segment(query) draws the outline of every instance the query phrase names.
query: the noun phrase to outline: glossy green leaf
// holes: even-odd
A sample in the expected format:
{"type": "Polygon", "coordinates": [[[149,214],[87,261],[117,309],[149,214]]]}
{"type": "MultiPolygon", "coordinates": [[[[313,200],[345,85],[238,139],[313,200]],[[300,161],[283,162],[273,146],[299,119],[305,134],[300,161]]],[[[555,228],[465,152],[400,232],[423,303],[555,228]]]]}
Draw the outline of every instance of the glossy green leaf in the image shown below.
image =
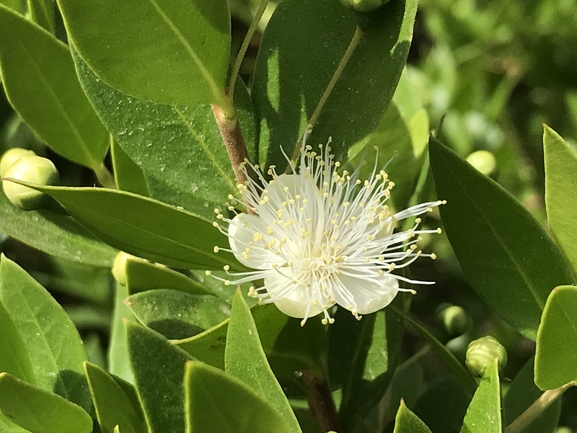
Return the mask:
{"type": "Polygon", "coordinates": [[[395,418],[395,425],[393,433],[430,433],[431,431],[422,420],[409,409],[408,409],[403,400],[401,400],[401,404],[395,418]]]}
{"type": "Polygon", "coordinates": [[[281,414],[265,400],[249,388],[246,384],[214,367],[198,362],[188,362],[186,366],[185,379],[186,401],[186,433],[267,433],[271,432],[280,433],[294,432],[281,414]]]}
{"type": "Polygon", "coordinates": [[[56,394],[34,386],[18,379],[6,373],[0,373],[0,411],[14,422],[32,432],[51,433],[92,433],[92,420],[89,414],[79,406],[56,394]]]}
{"type": "Polygon", "coordinates": [[[447,367],[468,391],[472,393],[476,390],[477,386],[473,378],[463,364],[457,359],[453,353],[432,334],[418,322],[408,315],[403,315],[404,319],[413,326],[418,333],[422,336],[441,359],[447,367]]]}
{"type": "Polygon", "coordinates": [[[114,169],[114,178],[118,189],[130,192],[144,196],[150,196],[148,184],[145,176],[142,170],[126,153],[118,143],[116,139],[111,138],[111,152],[112,162],[114,169]]]}
{"type": "Polygon", "coordinates": [[[228,329],[229,319],[227,319],[216,326],[190,338],[173,341],[176,346],[190,354],[194,358],[208,365],[224,370],[224,358],[226,339],[228,329]]]}
{"type": "Polygon", "coordinates": [[[123,301],[129,296],[126,287],[116,282],[115,289],[115,293],[113,317],[111,328],[111,334],[108,352],[108,368],[109,372],[131,383],[134,383],[134,376],[129,362],[127,341],[126,336],[126,328],[125,321],[137,322],[128,306],[123,301]]]}
{"type": "Polygon", "coordinates": [[[538,333],[537,338],[535,365],[535,383],[541,390],[553,389],[577,379],[577,317],[575,313],[577,309],[577,286],[561,286],[554,289],[547,300],[538,333]]]}
{"type": "Polygon", "coordinates": [[[54,33],[55,27],[55,19],[54,0],[27,0],[28,11],[31,19],[36,23],[51,33],[54,33]]]}
{"type": "Polygon", "coordinates": [[[87,362],[84,367],[90,388],[98,420],[102,433],[112,433],[116,425],[119,425],[125,433],[144,433],[147,429],[141,411],[136,409],[124,391],[110,375],[100,368],[87,362]]]}
{"type": "MultiPolygon", "coordinates": [[[[259,145],[261,163],[275,164],[283,168],[287,164],[280,147],[290,156],[307,123],[344,54],[354,34],[357,22],[355,13],[332,0],[305,1],[285,0],[279,4],[267,26],[259,51],[253,84],[252,93],[261,130],[259,145]],[[302,29],[307,31],[295,31],[295,23],[302,29]]],[[[404,66],[412,36],[417,0],[390,1],[368,17],[368,24],[357,47],[328,99],[310,139],[311,144],[326,143],[329,136],[333,137],[332,147],[338,159],[345,154],[348,147],[362,140],[376,128],[388,106],[404,66]]]]}
{"type": "Polygon", "coordinates": [[[22,5],[20,0],[0,0],[0,3],[6,6],[11,9],[16,10],[14,11],[19,12],[21,11],[21,7],[22,5]]]}
{"type": "Polygon", "coordinates": [[[440,207],[441,217],[451,244],[467,278],[477,292],[494,312],[526,336],[534,339],[544,305],[550,290],[557,285],[570,283],[574,280],[571,271],[558,249],[540,225],[520,203],[494,181],[486,177],[432,137],[429,147],[431,163],[438,197],[447,200],[447,204],[440,207]]]}
{"type": "Polygon", "coordinates": [[[80,87],[69,51],[65,45],[45,30],[11,10],[0,5],[0,66],[5,91],[9,101],[16,111],[39,137],[55,152],[77,163],[99,171],[108,147],[108,135],[80,87]]]}
{"type": "Polygon", "coordinates": [[[0,303],[0,372],[6,372],[31,384],[35,384],[35,378],[32,365],[28,355],[26,346],[23,341],[14,322],[6,310],[2,303],[0,303]]]}
{"type": "Polygon", "coordinates": [[[51,212],[46,210],[30,211],[25,211],[15,207],[6,197],[4,192],[0,189],[0,229],[12,237],[32,247],[51,255],[75,262],[97,267],[110,267],[117,252],[116,250],[98,240],[69,216],[51,212]]]}
{"type": "Polygon", "coordinates": [[[475,393],[466,413],[460,433],[502,433],[500,405],[500,386],[497,363],[497,358],[486,370],[475,393]]]}
{"type": "Polygon", "coordinates": [[[83,188],[51,187],[28,184],[27,185],[46,193],[58,201],[70,215],[106,243],[128,253],[154,261],[177,267],[220,269],[225,263],[236,269],[242,268],[231,253],[224,252],[214,253],[214,246],[226,244],[227,240],[208,220],[192,213],[158,201],[126,192],[101,188],[83,188]]]}
{"type": "MultiPolygon", "coordinates": [[[[229,159],[211,108],[207,105],[173,106],[146,101],[128,96],[111,88],[99,79],[82,60],[73,52],[82,86],[108,129],[132,160],[143,169],[147,177],[151,176],[171,188],[190,195],[192,199],[189,204],[183,200],[175,203],[193,211],[211,217],[214,207],[223,207],[228,200],[228,195],[237,193],[236,183],[229,159]]],[[[239,81],[235,87],[235,101],[241,128],[250,154],[254,148],[256,128],[252,103],[246,87],[239,81]]],[[[152,181],[148,179],[151,196],[166,201],[166,192],[161,191],[157,196],[152,181]]]]}
{"type": "Polygon", "coordinates": [[[230,315],[230,306],[219,298],[208,295],[193,295],[170,289],[159,289],[144,292],[133,295],[127,299],[126,303],[139,321],[148,327],[160,333],[170,339],[182,339],[198,334],[219,324],[230,315]]]}
{"type": "Polygon", "coordinates": [[[127,336],[130,362],[134,373],[135,385],[145,414],[145,418],[150,428],[149,433],[184,432],[185,416],[183,410],[184,393],[183,384],[185,361],[192,359],[186,352],[173,345],[158,333],[127,321],[127,336]]]}
{"type": "Polygon", "coordinates": [[[577,214],[577,176],[577,153],[552,129],[545,125],[543,139],[545,163],[545,195],[548,221],[555,238],[573,267],[573,271],[577,273],[577,224],[575,218],[577,214]]]}
{"type": "MultiPolygon", "coordinates": [[[[350,429],[361,422],[381,400],[385,393],[396,367],[404,331],[402,318],[388,310],[379,311],[375,314],[364,316],[360,322],[347,310],[338,308],[335,318],[335,323],[329,328],[329,349],[328,358],[331,381],[342,386],[342,399],[340,407],[341,422],[345,430],[350,429]],[[341,362],[345,360],[353,360],[349,362],[341,362]]],[[[398,305],[403,301],[400,295],[394,302],[398,305]]]]}
{"type": "Polygon", "coordinates": [[[148,1],[130,0],[119,3],[113,0],[106,0],[95,3],[85,4],[72,0],[58,0],[69,37],[82,57],[101,78],[112,87],[130,95],[169,104],[213,103],[223,105],[225,80],[229,61],[230,39],[230,18],[226,0],[215,0],[208,2],[197,0],[148,1]]]}
{"type": "Polygon", "coordinates": [[[126,281],[126,285],[131,295],[143,291],[154,289],[171,289],[176,290],[194,295],[209,295],[213,293],[206,286],[183,274],[166,267],[146,261],[134,260],[128,260],[125,265],[126,281]]]}
{"type": "Polygon", "coordinates": [[[276,411],[280,413],[292,432],[301,432],[299,424],[284,393],[270,367],[260,341],[258,332],[250,310],[243,298],[241,292],[237,291],[233,299],[231,316],[228,328],[225,353],[225,371],[245,383],[257,394],[271,405],[276,411]]]}
{"type": "MultiPolygon", "coordinates": [[[[543,394],[534,383],[534,358],[532,357],[517,374],[511,383],[504,397],[503,412],[503,425],[508,426],[543,394]]],[[[558,425],[561,408],[561,399],[557,399],[548,407],[530,424],[523,431],[523,433],[554,433],[558,425]]]]}
{"type": "Polygon", "coordinates": [[[92,407],[90,394],[82,366],[86,356],[82,342],[74,325],[63,309],[44,288],[15,263],[3,256],[0,260],[0,300],[16,326],[26,347],[35,378],[34,384],[47,391],[52,391],[90,411],[92,407]]]}

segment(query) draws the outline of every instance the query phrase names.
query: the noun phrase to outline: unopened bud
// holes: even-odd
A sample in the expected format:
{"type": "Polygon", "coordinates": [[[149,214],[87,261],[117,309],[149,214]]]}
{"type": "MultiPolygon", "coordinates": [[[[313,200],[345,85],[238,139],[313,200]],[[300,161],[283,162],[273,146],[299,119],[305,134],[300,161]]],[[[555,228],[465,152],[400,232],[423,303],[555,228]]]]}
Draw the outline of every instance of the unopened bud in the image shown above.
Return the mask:
{"type": "Polygon", "coordinates": [[[26,156],[36,155],[33,151],[27,149],[21,148],[11,148],[6,151],[2,156],[0,162],[0,177],[4,177],[9,167],[15,163],[19,158],[26,156]]]}
{"type": "Polygon", "coordinates": [[[470,329],[472,322],[470,317],[462,307],[454,305],[444,304],[437,309],[436,315],[437,319],[443,327],[449,338],[454,338],[464,334],[470,329]]]}
{"type": "Polygon", "coordinates": [[[495,172],[496,168],[496,160],[494,156],[491,152],[484,150],[480,150],[472,153],[466,158],[467,162],[477,169],[478,171],[487,176],[491,176],[495,172]]]}
{"type": "Polygon", "coordinates": [[[483,376],[488,366],[497,358],[499,372],[501,372],[507,363],[507,353],[505,348],[494,338],[490,336],[486,336],[471,342],[467,349],[465,363],[471,372],[479,377],[483,376]]]}
{"type": "MultiPolygon", "coordinates": [[[[10,165],[3,177],[19,180],[39,185],[54,185],[58,183],[59,179],[58,171],[54,165],[49,159],[33,155],[19,157],[15,162],[10,165]]],[[[16,206],[25,210],[31,210],[41,208],[46,198],[45,194],[32,188],[5,179],[2,183],[4,192],[7,198],[16,206]]]]}

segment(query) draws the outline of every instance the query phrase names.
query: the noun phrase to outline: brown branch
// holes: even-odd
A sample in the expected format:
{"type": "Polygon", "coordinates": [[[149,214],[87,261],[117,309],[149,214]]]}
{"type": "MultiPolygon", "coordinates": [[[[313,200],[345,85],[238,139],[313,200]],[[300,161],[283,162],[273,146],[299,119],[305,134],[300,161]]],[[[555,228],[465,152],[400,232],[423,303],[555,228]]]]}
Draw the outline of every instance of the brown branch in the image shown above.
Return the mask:
{"type": "Polygon", "coordinates": [[[307,389],[309,406],[313,416],[316,420],[322,432],[335,431],[340,431],[340,424],[337,411],[327,382],[321,382],[309,371],[303,371],[303,379],[307,389]]]}

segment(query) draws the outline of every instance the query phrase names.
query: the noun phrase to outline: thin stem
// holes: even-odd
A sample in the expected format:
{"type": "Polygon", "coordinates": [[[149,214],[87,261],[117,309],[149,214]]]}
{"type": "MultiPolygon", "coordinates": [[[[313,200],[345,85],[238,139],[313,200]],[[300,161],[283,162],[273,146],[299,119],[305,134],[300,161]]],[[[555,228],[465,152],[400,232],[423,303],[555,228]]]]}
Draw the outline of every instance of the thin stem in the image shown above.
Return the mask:
{"type": "Polygon", "coordinates": [[[228,94],[233,102],[234,99],[234,91],[236,82],[242,63],[251,40],[264,13],[269,2],[269,0],[261,0],[259,7],[252,21],[246,34],[234,63],[231,73],[228,86],[228,94]]]}
{"type": "MultiPolygon", "coordinates": [[[[358,26],[357,26],[348,47],[332,77],[318,103],[308,122],[307,130],[310,132],[317,122],[324,106],[335,86],[343,71],[353,54],[365,31],[358,26]]],[[[300,150],[299,142],[296,144],[295,150],[292,156],[292,160],[296,159],[300,150]]],[[[286,168],[290,171],[290,166],[286,168]]]]}
{"type": "Polygon", "coordinates": [[[98,166],[92,168],[99,182],[103,187],[112,189],[116,189],[116,184],[114,178],[112,174],[103,163],[98,166]]]}
{"type": "Polygon", "coordinates": [[[341,431],[337,412],[332,395],[327,382],[321,382],[309,371],[304,370],[303,373],[303,379],[307,389],[309,406],[313,415],[317,422],[322,432],[333,431],[341,431]]]}
{"type": "Polygon", "coordinates": [[[575,384],[573,381],[558,388],[546,391],[524,412],[508,426],[505,428],[504,433],[520,433],[548,407],[552,403],[569,388],[575,384]]]}

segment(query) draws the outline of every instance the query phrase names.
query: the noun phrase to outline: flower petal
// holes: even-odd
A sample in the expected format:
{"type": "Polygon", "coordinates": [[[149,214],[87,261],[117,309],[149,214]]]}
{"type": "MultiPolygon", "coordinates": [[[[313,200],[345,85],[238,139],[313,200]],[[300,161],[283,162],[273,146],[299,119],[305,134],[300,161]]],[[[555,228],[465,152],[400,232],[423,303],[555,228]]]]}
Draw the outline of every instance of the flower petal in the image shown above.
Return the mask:
{"type": "Polygon", "coordinates": [[[302,284],[295,284],[282,275],[270,275],[265,278],[265,286],[270,296],[274,299],[276,294],[287,289],[287,284],[292,286],[287,294],[280,299],[273,302],[280,311],[289,316],[297,318],[309,318],[315,316],[323,311],[322,304],[308,306],[312,298],[311,289],[302,284]],[[307,307],[309,309],[307,314],[307,307]]]}
{"type": "Polygon", "coordinates": [[[270,269],[274,263],[278,262],[276,255],[269,250],[265,250],[262,245],[255,241],[255,236],[259,233],[266,233],[267,228],[265,223],[260,217],[250,214],[239,214],[233,218],[228,227],[228,235],[230,247],[236,258],[245,266],[255,269],[270,269]],[[248,252],[245,250],[249,248],[248,252]]]}
{"type": "MultiPolygon", "coordinates": [[[[369,314],[379,310],[390,304],[398,293],[398,280],[387,274],[378,277],[379,282],[362,278],[354,277],[343,275],[339,276],[340,283],[353,297],[356,304],[358,314],[369,314]]],[[[342,295],[339,291],[335,291],[331,294],[340,306],[347,308],[350,303],[342,295]]]]}

